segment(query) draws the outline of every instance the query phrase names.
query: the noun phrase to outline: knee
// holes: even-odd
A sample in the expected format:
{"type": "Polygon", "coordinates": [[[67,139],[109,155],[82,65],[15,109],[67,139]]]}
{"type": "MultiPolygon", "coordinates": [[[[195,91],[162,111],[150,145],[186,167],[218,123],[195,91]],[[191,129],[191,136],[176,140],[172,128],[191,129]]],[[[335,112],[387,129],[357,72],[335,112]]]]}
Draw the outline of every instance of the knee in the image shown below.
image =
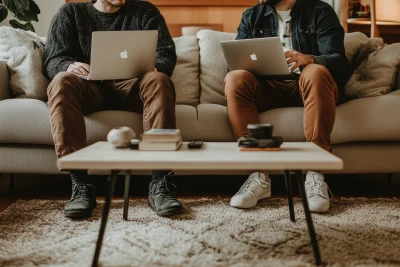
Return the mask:
{"type": "Polygon", "coordinates": [[[256,80],[255,76],[250,73],[250,72],[243,70],[236,70],[230,72],[226,75],[224,85],[225,83],[224,90],[226,96],[233,94],[237,94],[239,92],[243,91],[243,86],[250,81],[256,80]]]}
{"type": "Polygon", "coordinates": [[[144,82],[146,86],[144,87],[150,86],[152,90],[143,90],[142,93],[145,93],[150,91],[160,96],[171,96],[175,97],[175,90],[174,85],[170,78],[165,74],[161,72],[147,72],[142,78],[142,82],[144,82]]]}
{"type": "Polygon", "coordinates": [[[330,80],[331,76],[331,75],[328,69],[324,66],[317,64],[311,64],[307,66],[306,66],[301,73],[300,77],[300,81],[307,82],[311,81],[312,82],[318,82],[322,81],[325,82],[330,80]]]}
{"type": "Polygon", "coordinates": [[[169,77],[165,74],[161,72],[149,72],[145,74],[144,75],[142,79],[153,83],[161,84],[165,84],[167,85],[171,83],[171,81],[169,77]]]}
{"type": "Polygon", "coordinates": [[[76,75],[72,73],[68,72],[59,72],[53,79],[48,88],[48,95],[49,99],[51,99],[58,96],[64,96],[73,95],[79,88],[79,86],[72,86],[78,82],[80,82],[80,78],[76,75]]]}

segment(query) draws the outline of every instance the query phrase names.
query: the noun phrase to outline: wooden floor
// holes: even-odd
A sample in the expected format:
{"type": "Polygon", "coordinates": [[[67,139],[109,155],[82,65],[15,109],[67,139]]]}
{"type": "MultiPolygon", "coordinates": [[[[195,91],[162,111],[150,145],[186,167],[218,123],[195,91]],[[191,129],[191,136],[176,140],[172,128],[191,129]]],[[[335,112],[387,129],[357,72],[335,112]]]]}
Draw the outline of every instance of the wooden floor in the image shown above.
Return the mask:
{"type": "MultiPolygon", "coordinates": [[[[9,183],[8,175],[5,175],[0,178],[0,212],[2,212],[19,199],[27,200],[34,199],[59,200],[69,200],[71,191],[71,183],[68,176],[28,175],[15,175],[14,191],[8,193],[9,183]]],[[[335,197],[400,197],[400,174],[393,175],[391,188],[389,185],[387,175],[370,175],[359,174],[355,175],[327,175],[326,180],[335,197]]],[[[228,198],[235,194],[247,177],[243,176],[179,176],[174,178],[172,182],[178,187],[178,198],[191,199],[197,199],[205,197],[215,199],[224,198],[228,198]]],[[[150,177],[146,176],[133,176],[131,183],[131,188],[130,192],[131,198],[144,199],[147,197],[150,177]]],[[[286,197],[285,184],[283,175],[272,176],[272,191],[273,197],[286,197]]],[[[106,177],[94,177],[93,182],[96,187],[97,194],[101,200],[106,192],[106,177]]],[[[122,199],[124,183],[123,177],[118,177],[115,194],[115,199],[122,199]]],[[[297,187],[294,179],[292,179],[294,194],[297,195],[297,187]]]]}

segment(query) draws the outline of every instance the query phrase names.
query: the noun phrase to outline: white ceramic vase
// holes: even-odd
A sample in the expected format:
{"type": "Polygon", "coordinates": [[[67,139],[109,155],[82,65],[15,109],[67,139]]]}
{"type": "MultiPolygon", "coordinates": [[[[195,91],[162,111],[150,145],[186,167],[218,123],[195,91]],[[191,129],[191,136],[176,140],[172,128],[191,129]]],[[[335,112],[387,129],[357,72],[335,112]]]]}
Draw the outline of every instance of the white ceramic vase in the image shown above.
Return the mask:
{"type": "Polygon", "coordinates": [[[129,146],[130,142],[130,140],[136,138],[136,134],[131,128],[127,127],[120,127],[112,129],[108,134],[107,137],[107,141],[112,144],[115,148],[125,148],[129,146]]]}

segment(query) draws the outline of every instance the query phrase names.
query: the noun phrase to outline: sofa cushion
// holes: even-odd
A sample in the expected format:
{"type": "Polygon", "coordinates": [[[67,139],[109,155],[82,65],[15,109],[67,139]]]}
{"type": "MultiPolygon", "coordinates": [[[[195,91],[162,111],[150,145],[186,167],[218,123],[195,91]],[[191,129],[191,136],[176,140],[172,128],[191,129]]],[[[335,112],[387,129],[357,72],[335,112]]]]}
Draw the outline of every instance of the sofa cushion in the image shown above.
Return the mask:
{"type": "Polygon", "coordinates": [[[14,95],[18,97],[45,100],[47,100],[47,91],[46,91],[49,81],[43,74],[42,71],[44,52],[44,45],[39,37],[35,33],[9,27],[0,27],[0,58],[7,60],[7,65],[10,71],[10,87],[14,95]]]}
{"type": "MultiPolygon", "coordinates": [[[[51,130],[50,116],[48,106],[42,101],[30,99],[9,99],[0,101],[0,143],[17,144],[48,145],[54,145],[51,130]]],[[[120,111],[104,111],[91,114],[85,117],[88,143],[91,144],[100,141],[105,141],[108,133],[112,128],[116,127],[127,126],[131,128],[138,134],[143,133],[142,118],[142,114],[120,111]]],[[[196,131],[197,115],[196,108],[188,105],[176,105],[177,127],[181,129],[185,140],[191,140],[191,136],[194,136],[196,131]]]]}
{"type": "Polygon", "coordinates": [[[345,87],[345,96],[347,100],[365,97],[371,97],[380,96],[389,93],[395,88],[400,64],[400,44],[384,45],[382,40],[376,39],[371,39],[361,50],[355,60],[362,63],[354,70],[353,74],[350,78],[345,87]]]}
{"type": "MultiPolygon", "coordinates": [[[[331,144],[338,144],[350,142],[377,141],[400,141],[400,118],[391,115],[400,113],[400,106],[397,104],[400,100],[400,91],[396,91],[383,96],[372,98],[366,98],[350,101],[337,107],[336,120],[332,134],[331,144]]],[[[274,125],[274,135],[283,136],[285,141],[305,141],[303,129],[303,108],[283,108],[265,112],[260,115],[262,123],[270,123],[274,125]]]]}
{"type": "MultiPolygon", "coordinates": [[[[9,99],[0,101],[0,131],[0,143],[28,144],[53,145],[51,130],[50,116],[47,104],[39,100],[27,99],[9,99]]],[[[114,127],[128,126],[135,130],[135,132],[140,133],[143,131],[142,124],[142,115],[135,113],[119,111],[104,111],[91,114],[85,118],[88,136],[87,134],[88,143],[92,143],[106,140],[107,133],[114,127]]]]}
{"type": "MultiPolygon", "coordinates": [[[[351,101],[339,106],[337,110],[336,122],[332,134],[332,144],[337,144],[351,142],[376,141],[400,141],[400,118],[392,115],[400,113],[400,90],[379,97],[358,99],[351,101]]],[[[53,145],[51,133],[49,112],[46,104],[38,100],[22,99],[10,99],[0,101],[0,143],[53,145]]],[[[207,141],[235,141],[228,119],[226,107],[214,104],[200,104],[197,108],[189,105],[176,105],[177,126],[181,131],[185,141],[196,139],[207,141]]],[[[88,143],[106,140],[106,135],[113,127],[128,126],[134,129],[138,134],[142,133],[142,114],[118,111],[104,111],[89,115],[85,118],[88,132],[88,143]]],[[[304,141],[303,124],[303,108],[283,108],[269,111],[260,114],[262,123],[272,123],[274,127],[274,135],[283,136],[285,141],[304,141]]]]}
{"type": "Polygon", "coordinates": [[[225,33],[208,30],[203,30],[198,32],[197,36],[199,40],[200,54],[200,84],[201,90],[200,103],[208,103],[226,105],[223,89],[223,82],[228,70],[227,64],[220,45],[220,41],[235,39],[237,34],[231,33],[225,33]]]}
{"type": "Polygon", "coordinates": [[[358,32],[354,32],[352,33],[346,33],[345,36],[344,40],[345,50],[346,55],[351,65],[354,58],[365,44],[367,44],[370,39],[364,33],[358,32]]]}
{"type": "Polygon", "coordinates": [[[176,47],[177,57],[177,64],[171,79],[174,83],[176,91],[176,104],[183,104],[195,106],[199,103],[200,94],[199,75],[199,50],[198,41],[197,37],[193,36],[188,36],[186,37],[174,38],[175,43],[176,47]]]}

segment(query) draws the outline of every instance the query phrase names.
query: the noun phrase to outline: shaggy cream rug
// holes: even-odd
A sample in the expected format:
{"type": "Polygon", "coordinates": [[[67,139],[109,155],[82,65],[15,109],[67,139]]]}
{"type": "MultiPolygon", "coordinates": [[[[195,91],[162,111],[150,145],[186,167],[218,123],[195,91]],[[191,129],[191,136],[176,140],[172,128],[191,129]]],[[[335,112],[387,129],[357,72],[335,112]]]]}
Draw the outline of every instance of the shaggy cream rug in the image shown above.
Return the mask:
{"type": "MultiPolygon", "coordinates": [[[[296,223],[290,222],[288,208],[284,199],[273,199],[262,201],[258,207],[252,210],[238,210],[228,207],[228,200],[221,201],[205,200],[184,200],[185,214],[172,218],[160,218],[153,213],[145,201],[130,201],[129,221],[122,221],[122,201],[113,202],[100,259],[102,266],[272,266],[313,266],[313,256],[302,208],[296,198],[296,223]]],[[[72,221],[64,217],[62,213],[65,201],[19,201],[0,214],[0,266],[90,266],[98,233],[102,204],[97,207],[92,218],[88,220],[72,221]]],[[[400,266],[400,199],[357,199],[333,200],[331,212],[324,215],[313,214],[323,261],[328,266],[400,266]]]]}

